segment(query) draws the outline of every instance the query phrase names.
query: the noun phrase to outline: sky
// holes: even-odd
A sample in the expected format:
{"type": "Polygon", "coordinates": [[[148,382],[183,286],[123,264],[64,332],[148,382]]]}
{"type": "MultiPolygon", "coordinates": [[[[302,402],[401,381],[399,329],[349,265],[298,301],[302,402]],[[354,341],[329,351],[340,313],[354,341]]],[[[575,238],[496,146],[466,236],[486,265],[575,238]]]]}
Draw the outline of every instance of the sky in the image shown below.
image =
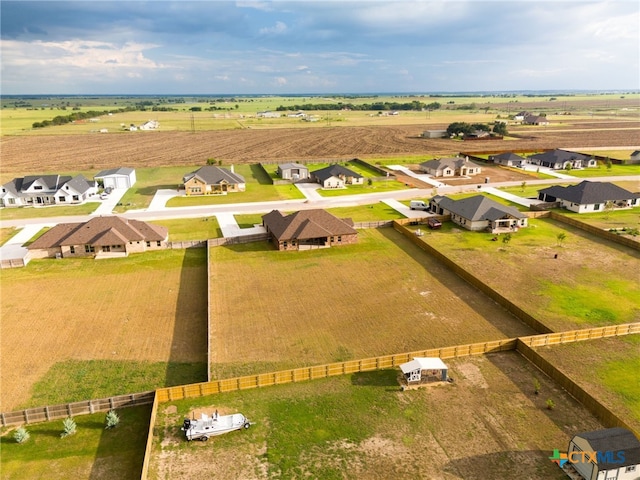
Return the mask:
{"type": "Polygon", "coordinates": [[[573,90],[606,91],[640,89],[640,2],[633,0],[593,1],[520,0],[484,1],[474,0],[406,1],[325,0],[319,1],[152,1],[122,0],[100,1],[1,1],[1,94],[217,94],[398,93],[546,90],[556,91],[573,90]]]}

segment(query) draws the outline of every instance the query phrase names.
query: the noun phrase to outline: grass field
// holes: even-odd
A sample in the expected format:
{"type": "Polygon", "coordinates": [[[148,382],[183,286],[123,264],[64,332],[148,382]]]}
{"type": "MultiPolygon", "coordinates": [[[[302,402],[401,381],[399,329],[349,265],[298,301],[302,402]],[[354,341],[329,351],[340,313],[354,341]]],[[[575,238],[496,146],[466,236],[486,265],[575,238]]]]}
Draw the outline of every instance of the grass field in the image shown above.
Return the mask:
{"type": "Polygon", "coordinates": [[[495,479],[562,479],[564,474],[548,458],[555,448],[564,449],[573,434],[603,427],[587,411],[515,352],[447,360],[454,383],[405,392],[400,391],[396,378],[398,370],[378,371],[220,395],[201,399],[159,405],[152,452],[150,480],[187,479],[197,473],[199,478],[223,479],[256,478],[386,479],[390,478],[495,479]],[[214,438],[206,443],[185,441],[179,430],[183,418],[203,411],[211,414],[216,408],[222,413],[241,412],[256,424],[248,430],[214,438]],[[533,380],[540,377],[543,395],[533,395],[533,380]],[[546,399],[552,399],[557,406],[553,411],[545,409],[546,399]]]}
{"type": "Polygon", "coordinates": [[[603,241],[581,231],[546,219],[529,219],[530,226],[515,233],[509,243],[491,242],[492,234],[462,230],[448,221],[438,232],[428,231],[422,239],[470,270],[479,278],[556,331],[569,329],[637,321],[640,308],[640,286],[630,278],[630,266],[638,262],[638,252],[603,241]],[[561,241],[557,238],[562,233],[566,238],[561,241]]]}
{"type": "MultiPolygon", "coordinates": [[[[20,406],[39,406],[44,399],[41,392],[51,389],[46,399],[50,404],[130,393],[129,387],[144,391],[158,387],[158,382],[185,381],[190,375],[179,374],[181,364],[206,363],[206,272],[205,249],[189,249],[152,252],[118,259],[92,260],[88,259],[32,260],[27,268],[4,270],[0,279],[2,372],[1,411],[9,411],[20,406]],[[84,385],[75,384],[80,377],[88,379],[84,385]],[[76,392],[81,398],[71,398],[67,392],[76,392]],[[37,362],[29,352],[38,352],[37,362]],[[128,378],[137,379],[131,384],[128,378]]],[[[202,381],[202,368],[194,367],[191,382],[202,381]]]]}
{"type": "Polygon", "coordinates": [[[640,335],[633,335],[624,337],[603,339],[593,341],[562,345],[552,348],[548,347],[540,348],[539,352],[548,360],[552,362],[610,409],[628,422],[636,431],[640,430],[640,383],[638,377],[640,370],[640,335]]]}
{"type": "Polygon", "coordinates": [[[211,318],[215,319],[210,336],[212,378],[221,378],[414,350],[525,335],[531,330],[428,256],[391,228],[360,230],[358,244],[331,249],[296,252],[278,252],[265,242],[211,249],[211,318]]]}
{"type": "Polygon", "coordinates": [[[43,479],[64,480],[72,478],[77,480],[107,478],[123,480],[132,480],[140,478],[151,410],[151,406],[141,406],[118,410],[120,422],[116,428],[105,431],[105,412],[76,417],[77,432],[63,439],[59,438],[63,428],[62,420],[50,422],[28,425],[27,429],[31,437],[26,443],[18,444],[13,440],[13,429],[4,428],[1,433],[0,442],[2,453],[0,457],[0,465],[3,480],[43,479]]]}

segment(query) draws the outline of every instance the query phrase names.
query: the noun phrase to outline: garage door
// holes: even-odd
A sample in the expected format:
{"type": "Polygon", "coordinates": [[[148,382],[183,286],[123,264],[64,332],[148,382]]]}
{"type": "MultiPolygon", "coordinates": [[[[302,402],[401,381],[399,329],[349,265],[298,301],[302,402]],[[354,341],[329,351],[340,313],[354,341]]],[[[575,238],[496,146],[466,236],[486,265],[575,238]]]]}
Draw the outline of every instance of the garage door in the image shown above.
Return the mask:
{"type": "Polygon", "coordinates": [[[128,182],[128,178],[126,177],[116,177],[116,183],[115,188],[118,189],[128,189],[129,187],[128,182]]]}

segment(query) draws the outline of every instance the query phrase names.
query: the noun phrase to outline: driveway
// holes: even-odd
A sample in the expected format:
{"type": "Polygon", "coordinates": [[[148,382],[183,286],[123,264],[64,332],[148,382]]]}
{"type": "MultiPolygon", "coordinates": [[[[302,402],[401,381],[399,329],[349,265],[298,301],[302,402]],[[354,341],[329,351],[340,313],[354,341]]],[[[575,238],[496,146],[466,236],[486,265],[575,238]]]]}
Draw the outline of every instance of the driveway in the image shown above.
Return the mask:
{"type": "Polygon", "coordinates": [[[166,204],[168,200],[174,197],[184,195],[186,191],[182,190],[165,189],[157,190],[149,206],[145,211],[157,211],[166,209],[166,204]]]}
{"type": "Polygon", "coordinates": [[[128,189],[114,189],[111,193],[107,198],[103,200],[98,197],[95,199],[101,203],[99,207],[91,214],[92,216],[105,215],[111,215],[113,211],[124,195],[128,189]]]}
{"type": "Polygon", "coordinates": [[[417,174],[404,166],[398,165],[390,165],[386,167],[395,171],[399,171],[408,176],[415,178],[420,181],[435,187],[444,187],[449,186],[433,178],[433,176],[426,174],[417,174]]]}
{"type": "Polygon", "coordinates": [[[0,248],[0,260],[5,260],[26,259],[28,249],[22,246],[27,242],[43,228],[47,227],[51,227],[55,225],[55,223],[42,223],[38,224],[28,224],[23,227],[0,248]]]}
{"type": "Polygon", "coordinates": [[[262,233],[266,233],[266,229],[262,226],[259,226],[247,228],[240,228],[236,221],[233,213],[227,212],[217,213],[215,215],[223,235],[223,237],[234,237],[257,234],[262,233]]]}

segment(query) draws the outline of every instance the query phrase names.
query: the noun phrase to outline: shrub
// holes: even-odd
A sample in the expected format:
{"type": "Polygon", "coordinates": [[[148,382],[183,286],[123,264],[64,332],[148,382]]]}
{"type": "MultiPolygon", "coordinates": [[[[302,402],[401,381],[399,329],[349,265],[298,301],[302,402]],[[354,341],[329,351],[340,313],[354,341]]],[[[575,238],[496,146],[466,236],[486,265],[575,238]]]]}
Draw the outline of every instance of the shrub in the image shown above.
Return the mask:
{"type": "Polygon", "coordinates": [[[539,394],[541,386],[540,381],[536,378],[534,378],[534,392],[537,396],[539,394]]]}
{"type": "Polygon", "coordinates": [[[64,430],[60,437],[62,438],[76,433],[77,426],[75,421],[70,417],[64,418],[63,425],[64,430]]]}
{"type": "Polygon", "coordinates": [[[13,436],[16,442],[20,444],[25,442],[30,438],[30,434],[28,432],[25,428],[21,426],[21,427],[17,428],[15,431],[13,436]]]}
{"type": "Polygon", "coordinates": [[[547,399],[546,401],[546,405],[547,409],[552,410],[555,408],[555,402],[551,399],[547,399]]]}
{"type": "Polygon", "coordinates": [[[117,414],[114,410],[110,410],[106,415],[105,420],[106,425],[105,429],[109,429],[114,428],[119,424],[120,420],[119,416],[117,414]]]}

